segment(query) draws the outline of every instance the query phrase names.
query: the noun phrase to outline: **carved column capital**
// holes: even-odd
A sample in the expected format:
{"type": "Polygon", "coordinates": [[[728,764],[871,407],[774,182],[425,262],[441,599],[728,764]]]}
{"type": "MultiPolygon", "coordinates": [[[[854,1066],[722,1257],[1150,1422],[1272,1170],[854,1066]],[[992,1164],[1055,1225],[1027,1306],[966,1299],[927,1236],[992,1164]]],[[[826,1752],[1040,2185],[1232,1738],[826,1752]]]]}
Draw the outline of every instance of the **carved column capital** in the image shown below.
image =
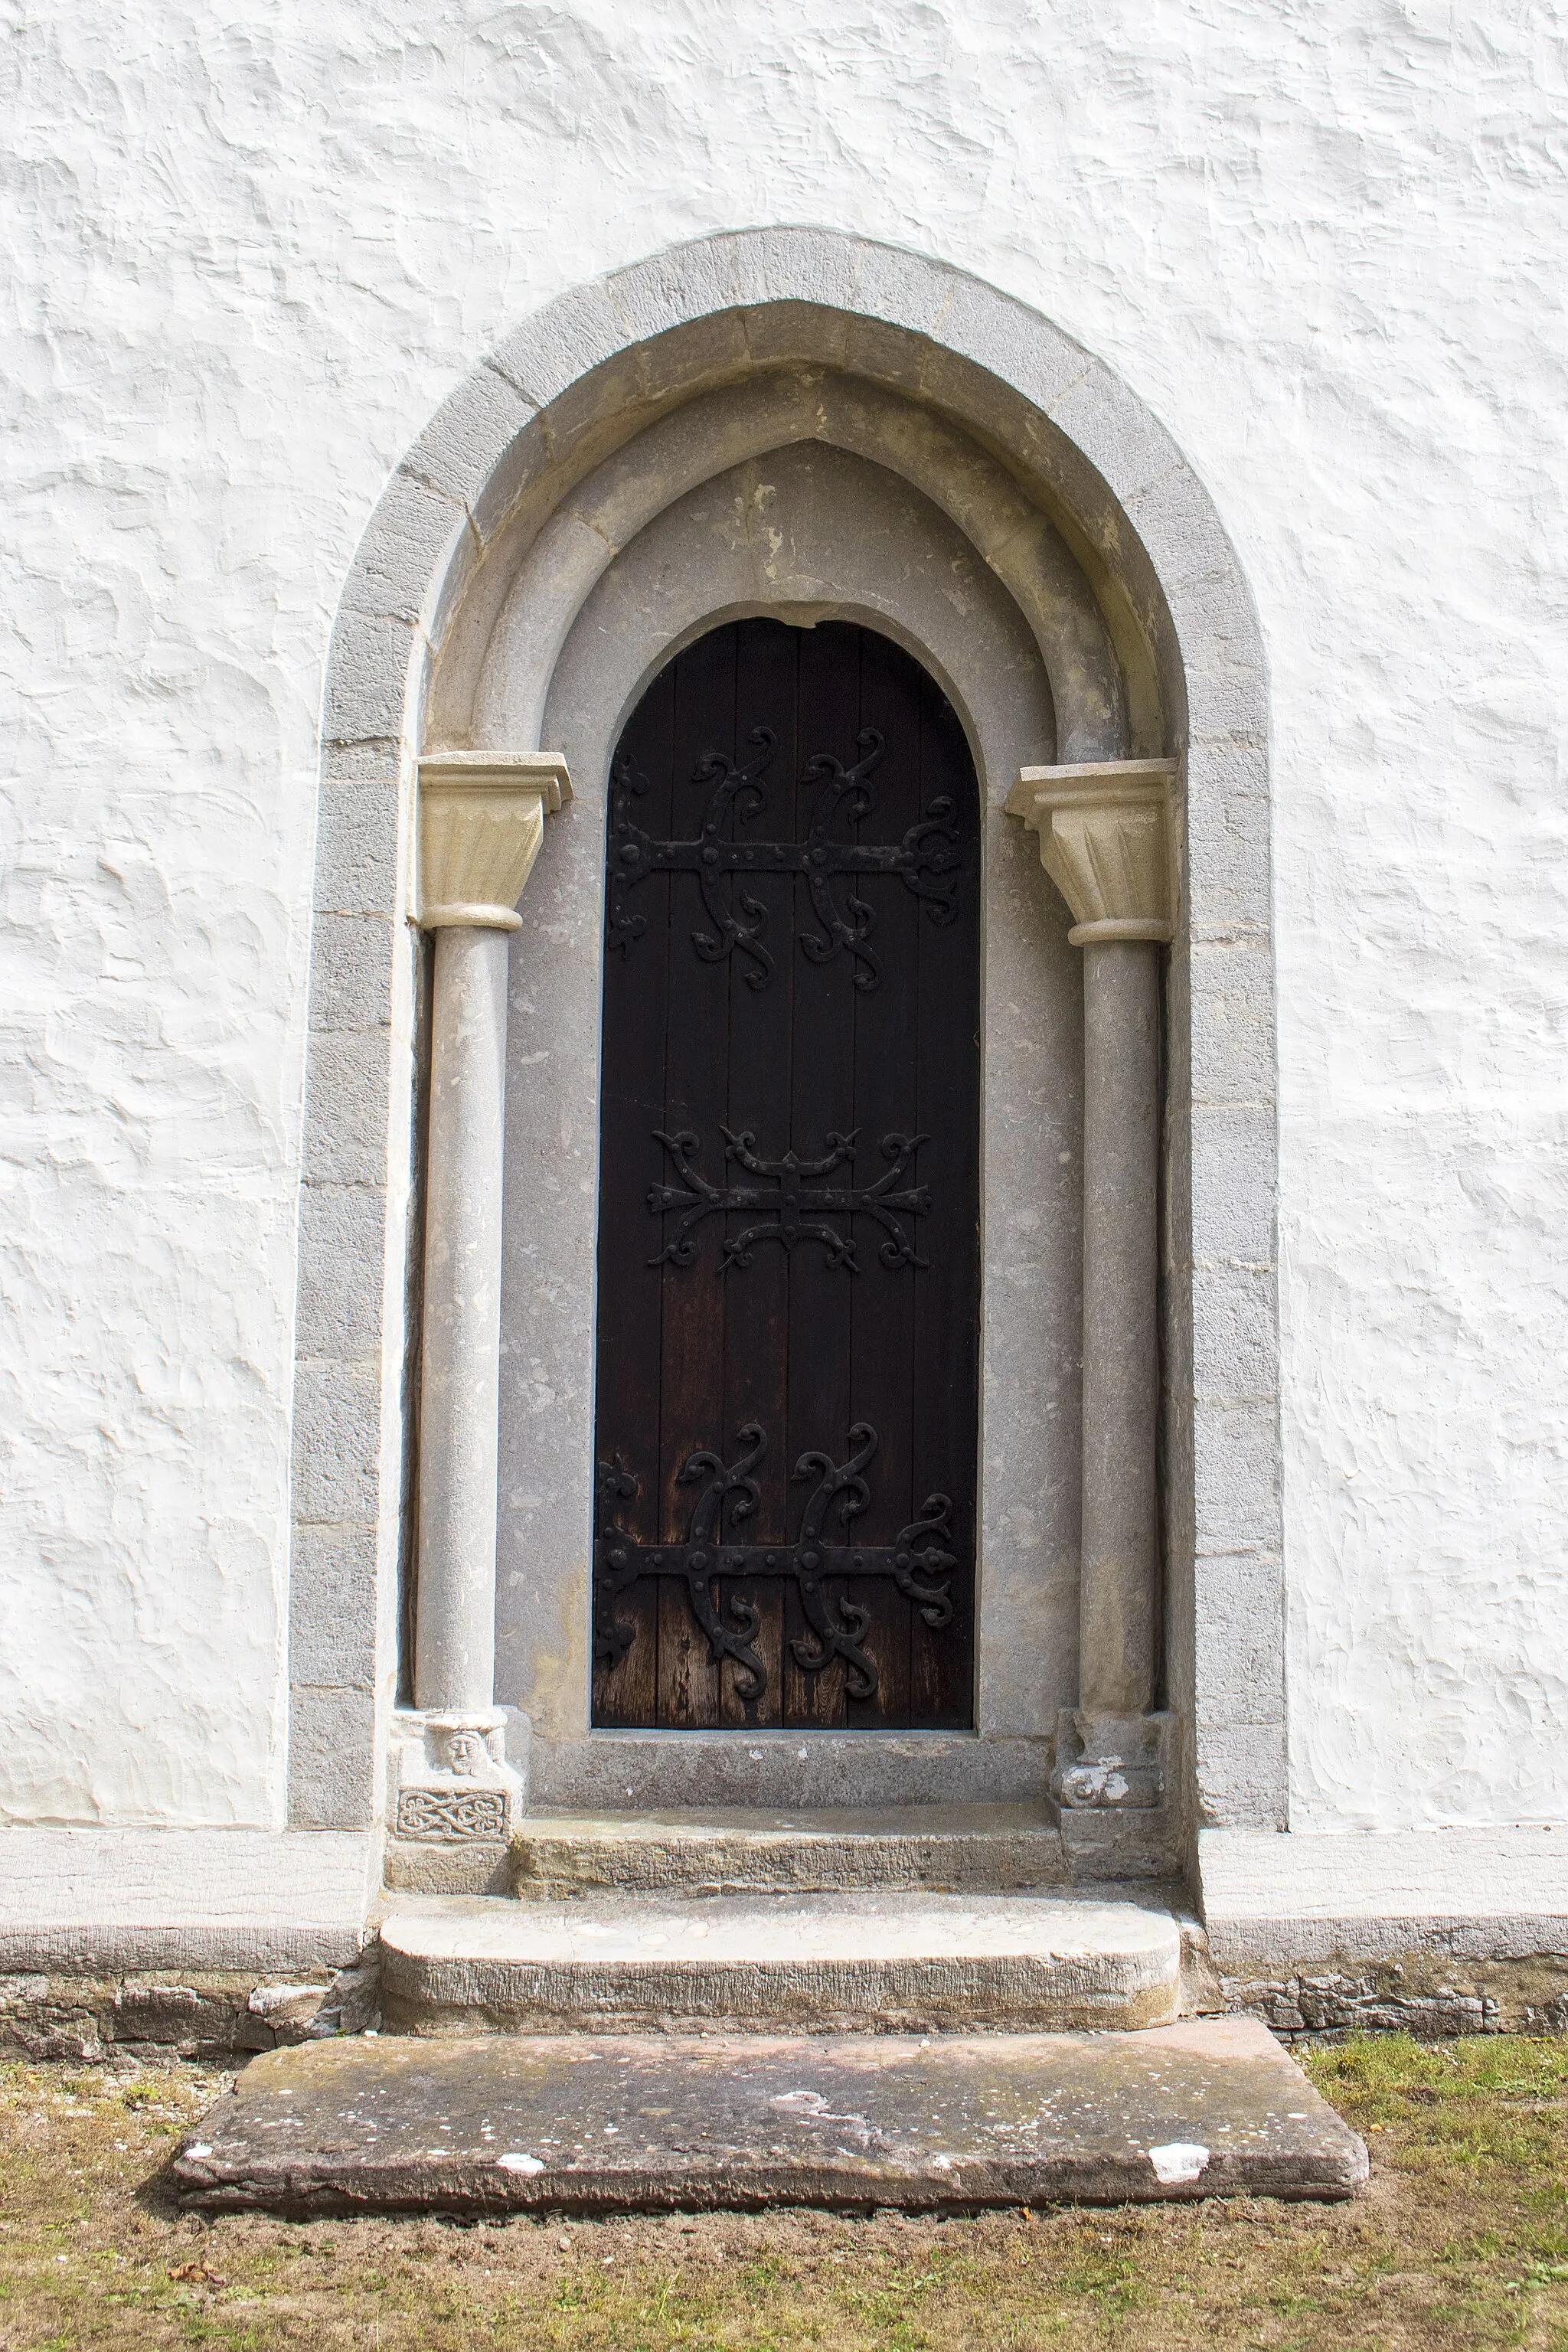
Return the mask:
{"type": "Polygon", "coordinates": [[[426,755],[419,762],[418,924],[427,929],[457,926],[512,930],[521,926],[515,908],[542,845],[543,818],[573,797],[566,764],[559,755],[541,752],[510,754],[455,751],[426,755]]]}
{"type": "Polygon", "coordinates": [[[1172,759],[1150,759],[1023,769],[1007,798],[1006,810],[1039,835],[1041,863],[1062,894],[1076,921],[1068,938],[1074,945],[1120,940],[1167,943],[1173,936],[1175,911],[1168,803],[1177,767],[1172,759]]]}

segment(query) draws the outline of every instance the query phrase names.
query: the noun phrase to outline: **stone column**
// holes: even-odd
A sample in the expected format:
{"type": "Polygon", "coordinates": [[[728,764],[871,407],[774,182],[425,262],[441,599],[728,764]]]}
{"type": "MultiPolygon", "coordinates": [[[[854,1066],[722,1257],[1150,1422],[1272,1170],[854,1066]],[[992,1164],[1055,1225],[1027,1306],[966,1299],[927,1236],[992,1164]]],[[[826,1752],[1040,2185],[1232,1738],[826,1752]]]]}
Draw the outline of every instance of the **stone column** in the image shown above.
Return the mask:
{"type": "Polygon", "coordinates": [[[542,845],[545,815],[572,796],[565,764],[553,755],[451,753],[426,757],[419,769],[418,923],[435,936],[422,1339],[414,1709],[396,1717],[390,1883],[479,1890],[504,1875],[504,1850],[524,1801],[522,1778],[506,1756],[506,1719],[493,1696],[504,1115],[510,935],[521,925],[515,908],[542,845]]]}
{"type": "Polygon", "coordinates": [[[1059,1721],[1052,1788],[1062,1809],[1064,1838],[1084,1865],[1163,1867],[1171,1844],[1163,1815],[1168,1718],[1155,1711],[1160,1559],[1155,1447],[1159,1406],[1158,1255],[1161,1033],[1160,955],[1173,935],[1174,894],[1167,810],[1175,763],[1155,759],[1023,770],[1006,805],[1039,835],[1041,861],[1076,919],[1068,939],[1085,951],[1084,1226],[1079,1705],[1059,1721]]]}

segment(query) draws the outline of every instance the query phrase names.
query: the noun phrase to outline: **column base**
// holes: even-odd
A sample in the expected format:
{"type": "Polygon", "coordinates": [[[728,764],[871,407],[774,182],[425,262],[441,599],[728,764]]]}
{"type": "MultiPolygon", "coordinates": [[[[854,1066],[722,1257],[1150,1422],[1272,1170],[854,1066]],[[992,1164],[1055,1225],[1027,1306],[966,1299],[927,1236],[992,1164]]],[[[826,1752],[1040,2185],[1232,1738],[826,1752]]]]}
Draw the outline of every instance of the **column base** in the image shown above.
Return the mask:
{"type": "Polygon", "coordinates": [[[394,1715],[388,1773],[388,1831],[384,1875],[389,1888],[433,1893],[509,1893],[510,1843],[527,1808],[526,1772],[508,1757],[509,1728],[513,1750],[526,1759],[527,1719],[510,1710],[402,1710],[394,1715]]]}
{"type": "Polygon", "coordinates": [[[1062,1710],[1058,1717],[1056,1763],[1049,1787],[1059,1809],[1060,1832],[1071,1874],[1076,1879],[1170,1876],[1180,1868],[1180,1824],[1173,1797],[1175,1787],[1174,1760],[1175,1717],[1167,1712],[1131,1717],[1096,1717],[1078,1710],[1062,1710]]]}

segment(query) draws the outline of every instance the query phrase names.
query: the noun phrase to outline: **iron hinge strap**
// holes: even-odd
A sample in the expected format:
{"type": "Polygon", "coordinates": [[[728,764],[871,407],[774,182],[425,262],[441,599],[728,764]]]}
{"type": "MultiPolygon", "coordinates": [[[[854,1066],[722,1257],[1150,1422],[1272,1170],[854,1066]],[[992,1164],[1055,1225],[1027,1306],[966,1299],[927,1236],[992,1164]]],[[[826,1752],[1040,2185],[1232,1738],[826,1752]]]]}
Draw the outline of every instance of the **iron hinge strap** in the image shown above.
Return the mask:
{"type": "Polygon", "coordinates": [[[705,1635],[713,1662],[732,1661],[737,1696],[755,1702],[767,1687],[767,1666],[754,1645],[762,1613],[731,1581],[727,1591],[715,1592],[715,1580],[773,1577],[794,1580],[809,1631],[790,1644],[801,1670],[815,1675],[837,1656],[845,1664],[847,1691],[855,1699],[869,1698],[878,1690],[879,1668],[862,1647],[872,1616],[842,1588],[845,1580],[889,1577],[934,1630],[952,1621],[951,1575],[959,1560],[945,1546],[952,1539],[950,1498],[941,1494],[927,1497],[921,1515],[886,1547],[828,1544],[821,1535],[822,1523],[831,1505],[847,1522],[867,1507],[870,1495],[863,1474],[878,1445],[876,1430],[862,1422],[851,1429],[851,1454],[842,1465],[817,1451],[802,1454],[795,1475],[817,1477],[795,1544],[742,1545],[723,1538],[722,1517],[744,1518],[757,1508],[760,1493],[752,1475],[767,1444],[762,1426],[749,1423],[738,1433],[747,1451],[731,1465],[708,1450],[691,1454],[679,1475],[684,1484],[702,1479],[685,1543],[644,1543],[616,1523],[616,1507],[637,1496],[639,1482],[618,1463],[600,1464],[599,1524],[595,1547],[596,1598],[595,1637],[595,1660],[614,1671],[636,1641],[636,1627],[616,1617],[616,1604],[642,1575],[680,1577],[692,1616],[705,1635]]]}

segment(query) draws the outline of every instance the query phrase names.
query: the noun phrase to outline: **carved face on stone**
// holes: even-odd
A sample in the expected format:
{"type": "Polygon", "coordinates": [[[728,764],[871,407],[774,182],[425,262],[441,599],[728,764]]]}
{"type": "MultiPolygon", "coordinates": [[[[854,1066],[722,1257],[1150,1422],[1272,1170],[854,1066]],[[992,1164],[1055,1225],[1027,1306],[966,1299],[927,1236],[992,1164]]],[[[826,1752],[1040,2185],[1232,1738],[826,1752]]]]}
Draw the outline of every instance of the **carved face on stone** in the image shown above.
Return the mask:
{"type": "Polygon", "coordinates": [[[484,1736],[477,1730],[454,1730],[447,1735],[447,1768],[458,1777],[473,1777],[479,1774],[489,1759],[484,1736]]]}

